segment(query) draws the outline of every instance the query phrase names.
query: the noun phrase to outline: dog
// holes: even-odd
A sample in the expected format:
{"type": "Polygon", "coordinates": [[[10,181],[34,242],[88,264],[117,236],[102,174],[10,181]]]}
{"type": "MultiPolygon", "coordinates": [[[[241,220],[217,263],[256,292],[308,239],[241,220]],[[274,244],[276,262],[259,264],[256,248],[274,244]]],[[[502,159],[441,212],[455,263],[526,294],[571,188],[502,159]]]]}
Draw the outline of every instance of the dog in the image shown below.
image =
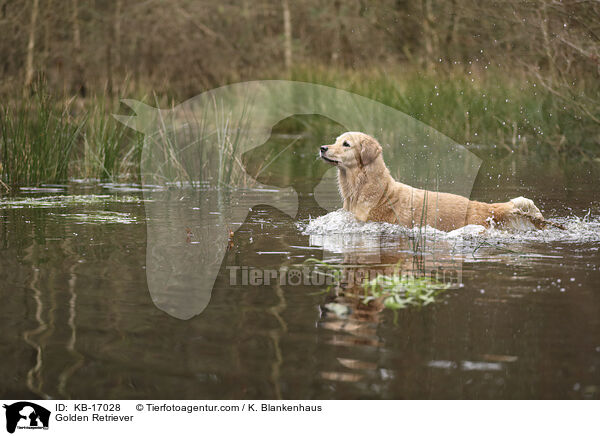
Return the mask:
{"type": "Polygon", "coordinates": [[[393,179],[383,159],[381,146],[375,138],[360,132],[346,132],[339,136],[333,145],[321,145],[319,156],[328,163],[338,168],[338,186],[343,202],[343,209],[349,211],[360,221],[388,222],[408,227],[428,225],[440,230],[449,231],[457,229],[469,224],[518,230],[529,229],[542,229],[550,225],[562,228],[562,226],[546,221],[532,200],[522,197],[518,197],[503,203],[487,203],[470,200],[463,196],[414,188],[393,179]]]}

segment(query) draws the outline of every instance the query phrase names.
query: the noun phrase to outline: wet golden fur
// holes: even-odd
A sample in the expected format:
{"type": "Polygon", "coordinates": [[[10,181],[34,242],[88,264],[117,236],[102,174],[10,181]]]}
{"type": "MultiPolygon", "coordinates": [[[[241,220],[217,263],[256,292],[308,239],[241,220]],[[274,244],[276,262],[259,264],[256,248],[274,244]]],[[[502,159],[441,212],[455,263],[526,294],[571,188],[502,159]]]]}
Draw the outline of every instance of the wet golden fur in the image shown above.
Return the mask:
{"type": "Polygon", "coordinates": [[[492,224],[501,227],[520,228],[543,228],[547,223],[538,209],[531,200],[520,197],[501,203],[488,203],[472,201],[465,197],[448,193],[429,191],[418,189],[394,180],[384,162],[381,145],[371,136],[358,132],[348,132],[339,136],[334,144],[321,146],[320,157],[338,168],[338,183],[343,202],[343,208],[353,213],[357,220],[396,223],[409,227],[426,224],[441,230],[448,231],[472,224],[488,227],[492,224]]]}

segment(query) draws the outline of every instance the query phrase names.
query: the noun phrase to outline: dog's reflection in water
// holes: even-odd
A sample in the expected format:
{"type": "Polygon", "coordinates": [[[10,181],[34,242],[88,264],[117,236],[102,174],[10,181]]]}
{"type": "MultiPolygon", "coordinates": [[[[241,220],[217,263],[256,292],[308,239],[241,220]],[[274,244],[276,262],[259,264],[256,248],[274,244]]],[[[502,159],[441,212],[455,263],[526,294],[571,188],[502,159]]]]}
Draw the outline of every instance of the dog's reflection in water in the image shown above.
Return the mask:
{"type": "Polygon", "coordinates": [[[348,265],[339,270],[339,281],[330,291],[323,304],[324,309],[320,327],[333,332],[328,341],[329,344],[336,347],[336,361],[328,363],[333,367],[320,373],[322,378],[329,381],[342,382],[360,382],[364,377],[374,373],[377,369],[377,352],[370,352],[385,346],[377,334],[377,328],[382,322],[384,305],[381,300],[373,300],[366,304],[361,301],[365,291],[362,285],[363,280],[378,273],[385,273],[385,268],[382,263],[393,263],[398,259],[379,256],[373,253],[357,251],[349,251],[344,253],[343,265],[348,265]],[[357,355],[366,355],[370,357],[357,358],[357,355]]]}
{"type": "MultiPolygon", "coordinates": [[[[391,244],[389,237],[376,242],[371,240],[365,247],[346,248],[343,252],[343,261],[339,270],[339,281],[331,289],[322,305],[323,313],[319,327],[333,332],[328,343],[339,348],[334,367],[321,372],[321,377],[329,381],[344,382],[358,382],[367,377],[380,377],[377,361],[379,352],[375,351],[386,347],[377,333],[377,329],[392,312],[384,311],[385,307],[382,298],[371,300],[365,304],[363,300],[365,293],[364,282],[379,275],[390,275],[395,274],[412,277],[427,277],[439,279],[445,282],[457,282],[460,278],[462,262],[458,260],[447,261],[437,260],[429,254],[414,252],[414,242],[407,238],[398,237],[391,244]],[[364,358],[357,359],[357,355],[364,358]]],[[[436,248],[440,250],[450,249],[444,241],[436,248]]]]}
{"type": "Polygon", "coordinates": [[[332,140],[344,130],[343,126],[321,115],[294,115],[281,121],[274,126],[269,140],[263,144],[247,152],[242,155],[242,162],[246,171],[256,180],[260,183],[283,188],[291,187],[298,193],[299,207],[296,219],[302,219],[310,216],[317,216],[327,213],[314,199],[314,190],[330,167],[319,158],[315,152],[315,146],[325,140],[332,140]]]}

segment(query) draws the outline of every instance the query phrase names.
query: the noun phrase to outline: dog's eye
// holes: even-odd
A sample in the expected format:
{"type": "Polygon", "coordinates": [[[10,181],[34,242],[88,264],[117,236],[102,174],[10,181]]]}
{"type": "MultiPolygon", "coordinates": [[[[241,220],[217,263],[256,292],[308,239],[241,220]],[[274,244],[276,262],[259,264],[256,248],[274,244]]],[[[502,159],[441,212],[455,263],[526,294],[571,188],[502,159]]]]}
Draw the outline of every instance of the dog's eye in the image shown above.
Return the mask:
{"type": "Polygon", "coordinates": [[[344,147],[350,147],[351,145],[346,141],[344,141],[343,144],[344,147]]]}

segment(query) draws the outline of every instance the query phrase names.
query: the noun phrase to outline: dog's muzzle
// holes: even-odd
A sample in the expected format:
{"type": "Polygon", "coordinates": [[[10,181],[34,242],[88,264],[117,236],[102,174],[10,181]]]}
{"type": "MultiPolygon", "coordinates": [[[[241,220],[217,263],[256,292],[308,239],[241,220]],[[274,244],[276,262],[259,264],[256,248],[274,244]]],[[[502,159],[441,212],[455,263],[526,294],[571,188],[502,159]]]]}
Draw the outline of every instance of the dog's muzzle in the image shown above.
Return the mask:
{"type": "Polygon", "coordinates": [[[335,160],[331,159],[326,156],[326,154],[328,150],[328,146],[324,145],[320,147],[320,157],[327,162],[337,165],[339,162],[335,160]]]}

